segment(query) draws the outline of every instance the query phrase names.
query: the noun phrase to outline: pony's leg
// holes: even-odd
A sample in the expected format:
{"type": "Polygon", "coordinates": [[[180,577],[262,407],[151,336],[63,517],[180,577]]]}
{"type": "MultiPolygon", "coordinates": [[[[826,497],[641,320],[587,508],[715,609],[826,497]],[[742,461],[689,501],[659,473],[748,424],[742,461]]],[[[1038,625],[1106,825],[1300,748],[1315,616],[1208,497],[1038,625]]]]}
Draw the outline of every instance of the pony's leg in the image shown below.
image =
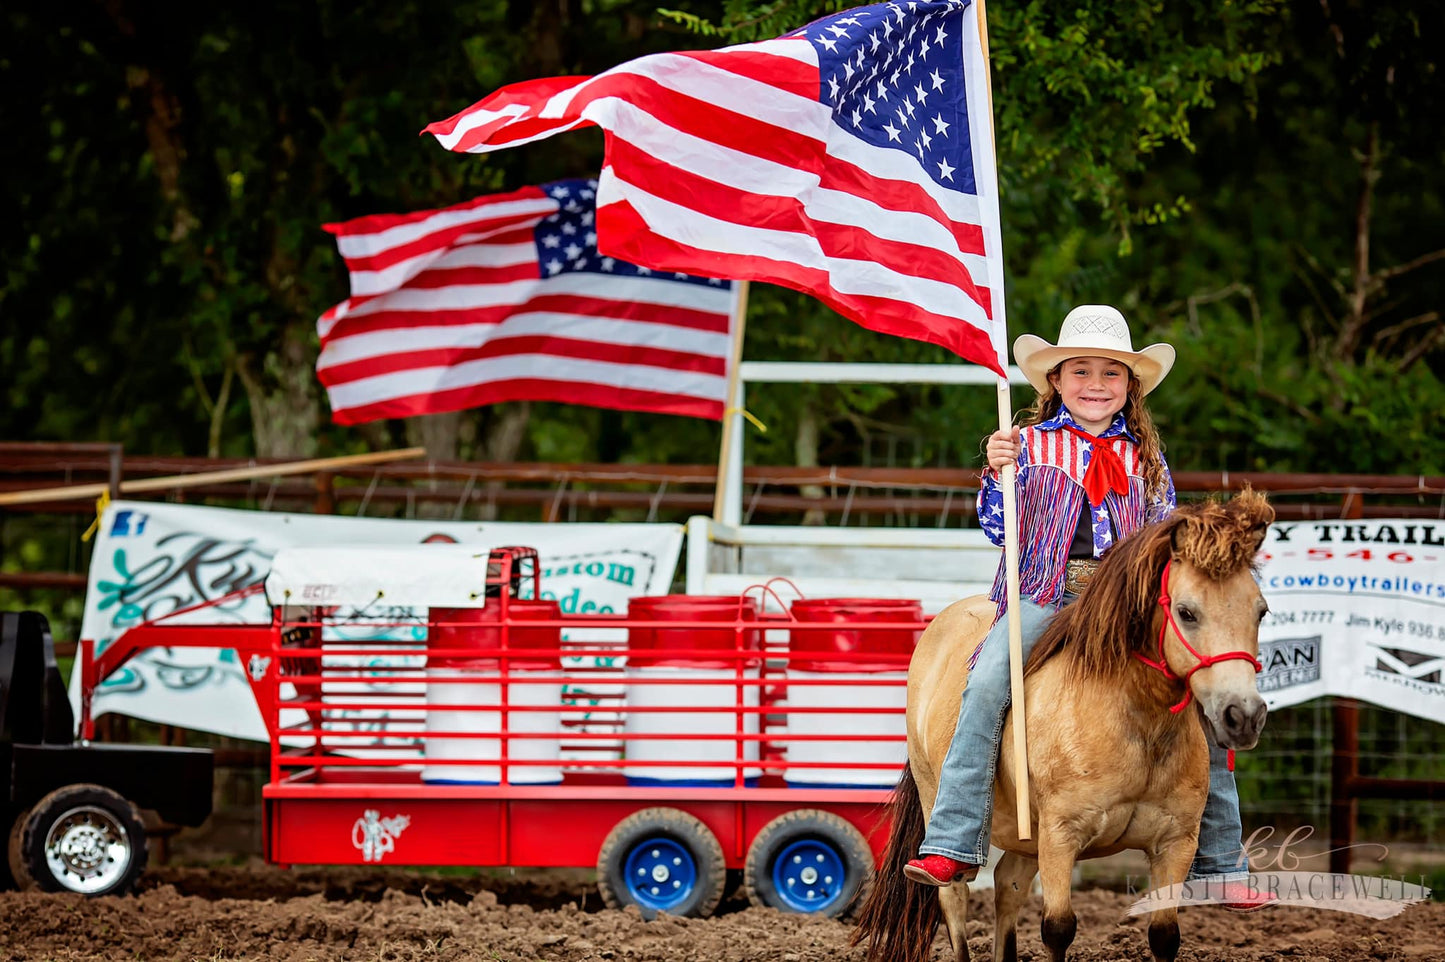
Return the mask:
{"type": "Polygon", "coordinates": [[[1044,908],[1041,930],[1042,940],[1050,962],[1064,962],[1067,951],[1076,934],[1077,919],[1071,905],[1071,886],[1073,869],[1077,859],[1078,846],[1076,840],[1059,819],[1049,818],[1047,812],[1041,812],[1039,820],[1038,865],[1043,892],[1044,908]]]}
{"type": "Polygon", "coordinates": [[[994,871],[995,896],[995,913],[996,917],[993,956],[994,962],[1017,962],[1017,921],[1019,910],[1028,896],[1034,878],[1038,871],[1038,861],[1031,856],[1013,852],[1005,852],[994,871]]]}
{"type": "Polygon", "coordinates": [[[950,941],[954,951],[956,962],[969,962],[970,956],[966,930],[968,890],[966,884],[959,883],[938,889],[939,902],[944,916],[950,941]]]}
{"type": "MultiPolygon", "coordinates": [[[[1182,838],[1161,845],[1149,852],[1151,883],[1155,887],[1176,886],[1183,882],[1194,857],[1195,847],[1193,839],[1182,838]]],[[[1180,946],[1180,935],[1177,907],[1172,906],[1151,912],[1148,933],[1150,949],[1155,962],[1174,962],[1180,946]]]]}

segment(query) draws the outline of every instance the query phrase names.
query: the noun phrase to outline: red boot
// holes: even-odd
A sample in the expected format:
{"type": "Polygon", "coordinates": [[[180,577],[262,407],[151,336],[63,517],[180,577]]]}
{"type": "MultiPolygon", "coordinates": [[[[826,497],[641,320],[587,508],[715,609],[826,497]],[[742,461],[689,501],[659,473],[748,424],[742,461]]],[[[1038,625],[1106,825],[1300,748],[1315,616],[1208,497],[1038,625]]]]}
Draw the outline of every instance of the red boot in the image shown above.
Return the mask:
{"type": "Polygon", "coordinates": [[[908,861],[903,871],[905,876],[911,880],[926,885],[941,887],[960,882],[967,882],[975,880],[981,866],[961,862],[939,854],[930,854],[921,858],[908,861]]]}
{"type": "Polygon", "coordinates": [[[1252,887],[1245,882],[1226,882],[1223,886],[1221,905],[1225,908],[1240,913],[1252,912],[1271,905],[1280,903],[1278,897],[1266,891],[1252,887]]]}

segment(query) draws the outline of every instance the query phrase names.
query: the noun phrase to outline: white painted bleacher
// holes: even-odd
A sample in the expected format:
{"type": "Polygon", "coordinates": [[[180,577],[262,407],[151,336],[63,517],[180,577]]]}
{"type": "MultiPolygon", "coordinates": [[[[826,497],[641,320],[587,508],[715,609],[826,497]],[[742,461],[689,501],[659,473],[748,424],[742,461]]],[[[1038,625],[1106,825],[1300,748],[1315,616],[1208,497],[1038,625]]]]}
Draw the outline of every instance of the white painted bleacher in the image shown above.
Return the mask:
{"type": "MultiPolygon", "coordinates": [[[[688,594],[732,595],[776,577],[788,578],[807,597],[872,597],[920,599],[926,613],[935,613],[958,599],[990,591],[1002,551],[979,529],[845,528],[816,526],[726,525],[701,516],[690,519],[687,527],[686,588],[688,594]]],[[[776,586],[785,603],[794,596],[783,586],[776,586]]]]}

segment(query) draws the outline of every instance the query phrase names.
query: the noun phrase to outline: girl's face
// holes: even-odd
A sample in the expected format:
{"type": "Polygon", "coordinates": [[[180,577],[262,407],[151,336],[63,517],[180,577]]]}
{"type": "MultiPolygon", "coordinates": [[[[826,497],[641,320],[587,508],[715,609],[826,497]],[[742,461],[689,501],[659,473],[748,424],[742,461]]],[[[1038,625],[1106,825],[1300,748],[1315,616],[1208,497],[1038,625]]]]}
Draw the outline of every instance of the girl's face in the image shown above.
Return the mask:
{"type": "Polygon", "coordinates": [[[1126,404],[1130,374],[1126,364],[1108,358],[1091,356],[1067,359],[1051,376],[1051,380],[1063,403],[1080,427],[1095,435],[1108,428],[1116,415],[1126,404]]]}

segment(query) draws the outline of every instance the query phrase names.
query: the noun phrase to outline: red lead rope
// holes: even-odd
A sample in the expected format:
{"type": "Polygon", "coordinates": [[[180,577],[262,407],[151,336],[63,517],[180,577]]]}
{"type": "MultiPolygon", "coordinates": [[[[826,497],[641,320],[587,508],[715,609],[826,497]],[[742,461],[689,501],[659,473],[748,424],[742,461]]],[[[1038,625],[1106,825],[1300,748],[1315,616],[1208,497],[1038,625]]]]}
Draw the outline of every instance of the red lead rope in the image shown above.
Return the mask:
{"type": "MultiPolygon", "coordinates": [[[[1170,708],[1171,713],[1177,714],[1186,708],[1193,695],[1188,682],[1197,671],[1227,660],[1245,660],[1253,664],[1257,673],[1262,670],[1262,665],[1254,656],[1241,650],[1231,651],[1211,656],[1202,655],[1187,640],[1175,621],[1172,611],[1172,600],[1168,592],[1168,581],[1172,559],[1166,563],[1161,575],[1159,604],[1163,608],[1165,617],[1160,629],[1158,640],[1158,661],[1151,660],[1136,652],[1135,657],[1148,666],[1159,671],[1171,680],[1182,680],[1185,685],[1185,692],[1180,702],[1170,708]],[[1167,663],[1164,648],[1167,631],[1171,626],[1181,645],[1198,660],[1182,679],[1173,673],[1167,663]]],[[[1227,754],[1228,769],[1232,772],[1234,768],[1234,752],[1231,748],[1227,754]]]]}

